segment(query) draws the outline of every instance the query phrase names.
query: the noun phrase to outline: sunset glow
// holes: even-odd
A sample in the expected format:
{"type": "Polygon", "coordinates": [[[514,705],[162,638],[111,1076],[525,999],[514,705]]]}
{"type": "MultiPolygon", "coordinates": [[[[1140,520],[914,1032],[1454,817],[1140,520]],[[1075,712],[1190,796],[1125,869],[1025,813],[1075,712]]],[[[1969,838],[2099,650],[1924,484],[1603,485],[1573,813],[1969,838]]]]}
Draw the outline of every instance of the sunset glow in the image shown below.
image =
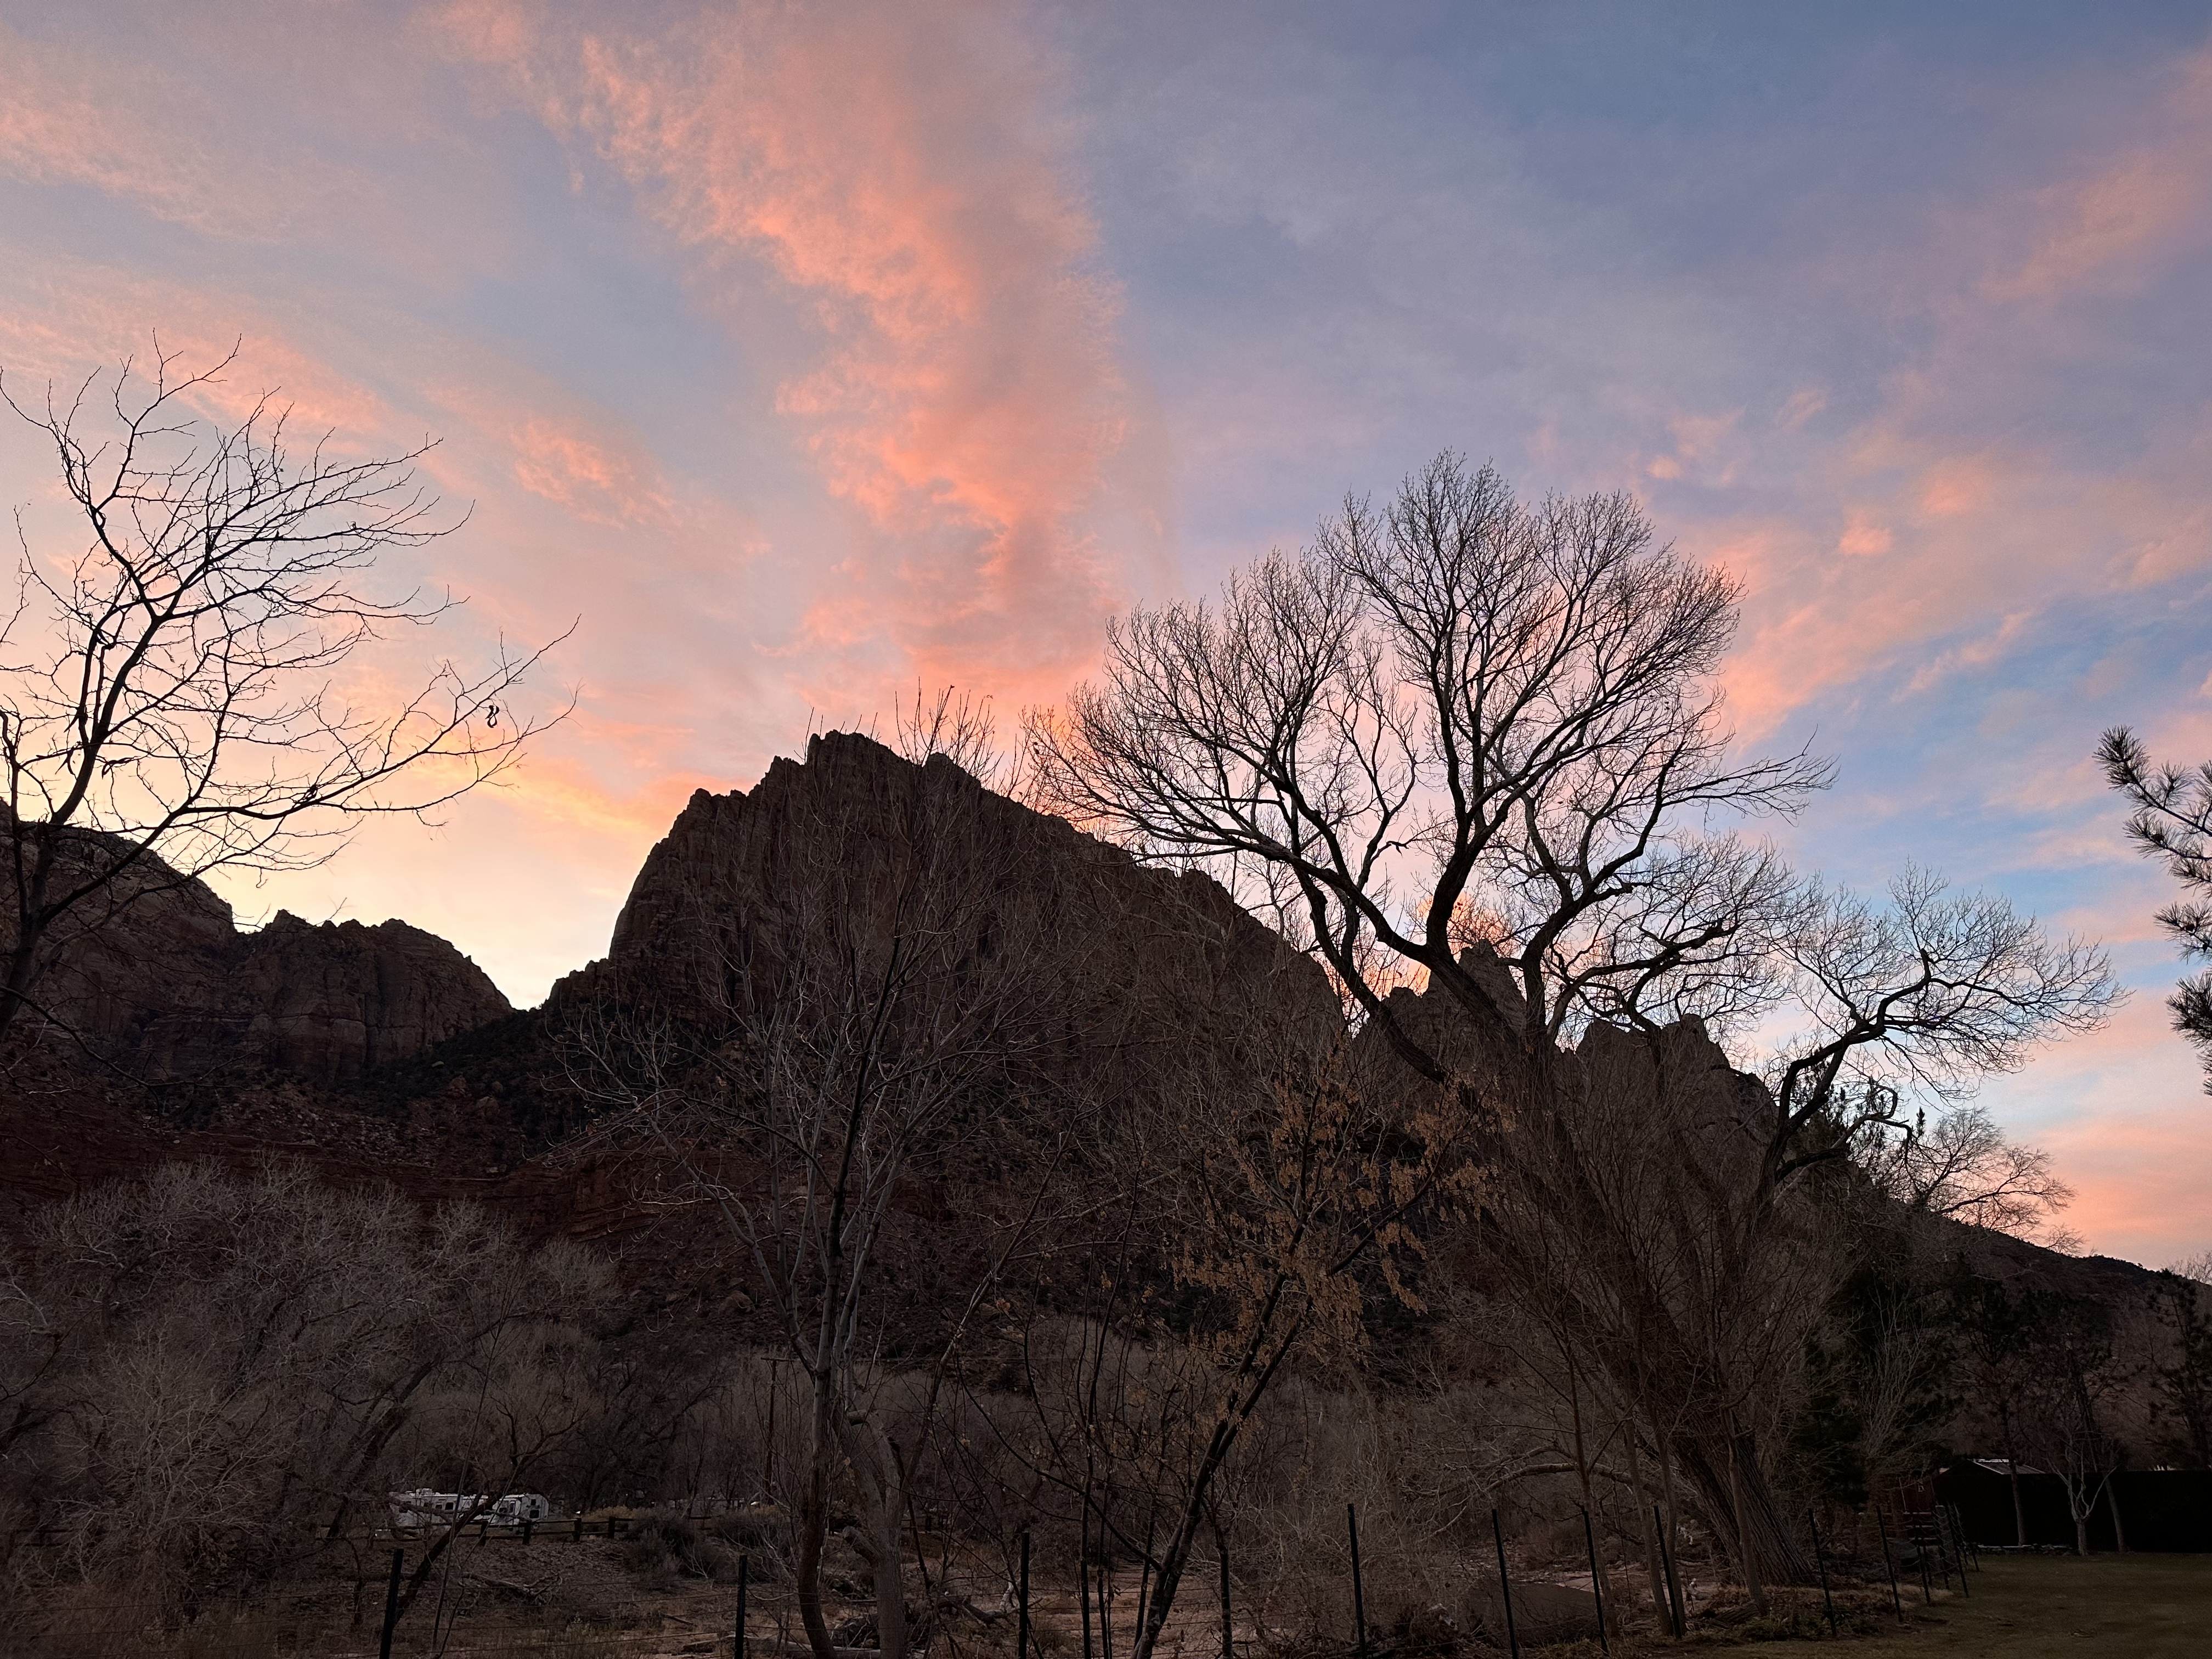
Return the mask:
{"type": "MultiPolygon", "coordinates": [[[[2212,1247],[2212,1103],[2161,1003],[2180,968],[2150,920],[2168,884],[2129,850],[2092,754],[2102,728],[2129,723],[2161,758],[2212,759],[2212,45],[2199,7],[1108,6],[992,0],[838,3],[353,3],[0,9],[0,365],[20,397],[161,345],[199,362],[241,348],[209,412],[234,414],[269,388],[347,450],[392,452],[437,438],[426,471],[464,527],[388,578],[465,597],[440,647],[460,657],[573,631],[532,695],[575,708],[502,789],[463,801],[436,827],[380,823],[325,869],[226,892],[242,916],[401,917],[455,941],[522,1005],[598,954],[640,860],[695,788],[745,788],[813,729],[888,725],[919,684],[989,696],[1006,728],[1093,669],[1109,619],[1133,600],[1206,595],[1236,563],[1300,538],[1348,492],[1381,494],[1442,447],[1492,459],[1525,494],[1631,488],[1680,550],[1730,568],[1747,592],[1727,691],[1740,733],[1835,757],[1839,783],[1781,838],[1802,865],[1871,888],[1913,860],[2108,944],[2134,997],[2105,1031],[2054,1048],[1984,1096],[2008,1131],[2052,1152],[2087,1247],[2159,1266],[2212,1247]]],[[[76,535],[32,432],[0,430],[0,490],[40,557],[67,557],[76,535]]]]}

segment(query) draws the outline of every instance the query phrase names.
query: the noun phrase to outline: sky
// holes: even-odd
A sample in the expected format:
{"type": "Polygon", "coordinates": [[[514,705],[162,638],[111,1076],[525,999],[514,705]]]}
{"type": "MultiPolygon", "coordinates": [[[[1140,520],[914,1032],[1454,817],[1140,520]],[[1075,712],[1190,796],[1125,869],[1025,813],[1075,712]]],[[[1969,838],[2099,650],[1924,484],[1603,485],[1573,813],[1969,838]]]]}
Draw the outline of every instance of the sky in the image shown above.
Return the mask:
{"type": "MultiPolygon", "coordinates": [[[[2150,3],[1272,3],[463,0],[64,6],[0,0],[0,366],[20,392],[163,346],[196,364],[240,348],[210,414],[271,389],[352,453],[390,453],[435,436],[427,472],[465,526],[383,573],[467,599],[431,638],[398,641],[378,674],[567,635],[520,702],[573,710],[507,781],[423,824],[380,823],[323,869],[226,890],[242,919],[400,916],[456,941],[521,1006],[601,951],[637,865],[693,789],[744,787],[813,729],[879,724],[920,684],[988,695],[1009,723],[1095,667],[1107,619],[1133,602],[1207,594],[1241,561],[1301,540],[1346,492],[1379,494],[1443,447],[1494,461],[1524,494],[1631,488],[1680,551],[1731,570],[1747,597],[1725,686],[1743,741],[1832,755],[1839,781],[1783,840],[1802,865],[1870,888],[1915,861],[2106,942],[2133,995],[2105,1030],[2051,1049],[1984,1097],[2078,1190],[2069,1223],[2091,1248],[2160,1266],[2212,1247],[2212,1105],[2162,1004],[2179,966],[2151,920],[2166,881],[2129,851],[2090,755],[2104,726],[2129,723],[2164,757],[2212,757],[2212,5],[2150,3]]],[[[0,494],[39,558],[76,550],[35,434],[0,427],[0,494]]]]}

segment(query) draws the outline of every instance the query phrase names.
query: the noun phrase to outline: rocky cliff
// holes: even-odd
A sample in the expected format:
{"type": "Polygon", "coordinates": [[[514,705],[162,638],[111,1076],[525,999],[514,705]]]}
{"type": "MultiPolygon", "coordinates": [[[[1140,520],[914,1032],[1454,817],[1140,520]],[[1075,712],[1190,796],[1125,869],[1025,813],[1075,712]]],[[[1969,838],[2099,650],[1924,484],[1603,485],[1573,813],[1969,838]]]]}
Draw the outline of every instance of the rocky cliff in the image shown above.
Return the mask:
{"type": "Polygon", "coordinates": [[[914,894],[916,860],[928,860],[933,890],[960,889],[950,925],[972,934],[976,975],[1017,971],[1036,1003],[1053,1002],[1060,1072],[1083,1071],[1085,1087],[1107,1092],[1134,1084],[1135,1073],[1237,1048],[1229,1031],[1257,1019],[1324,1030],[1335,1018],[1335,998],[1322,970],[1240,907],[1210,876],[1143,865],[1127,853],[988,789],[942,755],[918,766],[863,735],[833,732],[811,738],[804,763],[778,758],[751,792],[697,793],[647,859],[614,929],[609,956],[558,983],[547,1010],[557,1020],[589,1004],[641,1006],[706,1026],[725,1025],[797,956],[829,919],[861,912],[878,938],[902,925],[892,914],[914,894]],[[837,886],[834,903],[818,902],[826,883],[837,886]]]}
{"type": "Polygon", "coordinates": [[[446,941],[399,921],[312,924],[283,911],[258,931],[239,931],[229,906],[203,883],[155,866],[133,883],[128,902],[107,914],[88,911],[73,919],[64,948],[36,989],[47,1044],[156,1081],[243,1064],[276,1067],[318,1086],[340,1085],[512,1012],[506,998],[473,962],[446,941]]]}

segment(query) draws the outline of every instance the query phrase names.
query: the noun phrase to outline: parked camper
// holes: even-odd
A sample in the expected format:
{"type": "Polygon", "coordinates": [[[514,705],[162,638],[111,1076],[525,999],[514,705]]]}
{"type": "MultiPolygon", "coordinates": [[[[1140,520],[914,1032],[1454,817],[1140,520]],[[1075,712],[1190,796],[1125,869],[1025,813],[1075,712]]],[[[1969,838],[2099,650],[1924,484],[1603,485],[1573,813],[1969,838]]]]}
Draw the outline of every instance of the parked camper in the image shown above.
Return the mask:
{"type": "Polygon", "coordinates": [[[514,1526],[545,1520],[551,1513],[551,1504],[543,1494],[529,1492],[507,1493],[493,1499],[487,1495],[433,1492],[425,1488],[390,1494],[393,1526],[404,1529],[450,1525],[462,1516],[471,1516],[494,1526],[514,1526]]]}

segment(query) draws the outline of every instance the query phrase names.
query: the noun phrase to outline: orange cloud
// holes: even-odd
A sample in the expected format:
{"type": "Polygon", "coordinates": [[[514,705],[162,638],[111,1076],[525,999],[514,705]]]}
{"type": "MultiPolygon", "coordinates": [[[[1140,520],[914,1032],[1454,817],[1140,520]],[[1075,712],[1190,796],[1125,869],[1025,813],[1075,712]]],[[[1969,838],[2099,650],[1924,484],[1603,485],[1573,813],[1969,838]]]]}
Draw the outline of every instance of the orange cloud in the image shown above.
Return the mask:
{"type": "Polygon", "coordinates": [[[2057,1046],[2020,1082],[2044,1104],[2034,1114],[2063,1114],[2046,1127],[2014,1126],[2015,1135],[2051,1152],[2057,1172],[2077,1193],[2063,1219],[2092,1249],[2158,1267],[2212,1247],[2212,1210],[2203,1200],[2212,1188],[2212,1115],[2208,1115],[2194,1051],[2170,1027],[2161,993],[2136,994],[2106,1028],[2057,1046]]]}
{"type": "Polygon", "coordinates": [[[815,361],[783,379],[775,404],[801,429],[830,489],[860,511],[864,544],[830,568],[803,623],[804,638],[836,657],[832,680],[849,675],[847,651],[888,642],[892,675],[988,679],[1003,690],[1055,691],[1095,649],[1103,617],[1121,597],[1121,569],[1087,525],[1130,418],[1112,347],[1116,291],[1091,265],[1096,234],[1057,158],[1043,110],[1048,83],[1001,7],[980,2],[926,9],[890,3],[815,10],[718,6],[660,39],[558,34],[532,14],[480,0],[447,15],[459,50],[499,66],[556,126],[592,140],[678,237],[708,257],[701,281],[717,301],[757,298],[734,253],[764,263],[801,307],[820,344],[815,361]]]}
{"type": "Polygon", "coordinates": [[[1844,555],[1856,556],[1875,556],[1889,551],[1893,544],[1893,532],[1866,509],[1855,508],[1849,514],[1845,527],[1838,542],[1838,550],[1844,555]]]}

